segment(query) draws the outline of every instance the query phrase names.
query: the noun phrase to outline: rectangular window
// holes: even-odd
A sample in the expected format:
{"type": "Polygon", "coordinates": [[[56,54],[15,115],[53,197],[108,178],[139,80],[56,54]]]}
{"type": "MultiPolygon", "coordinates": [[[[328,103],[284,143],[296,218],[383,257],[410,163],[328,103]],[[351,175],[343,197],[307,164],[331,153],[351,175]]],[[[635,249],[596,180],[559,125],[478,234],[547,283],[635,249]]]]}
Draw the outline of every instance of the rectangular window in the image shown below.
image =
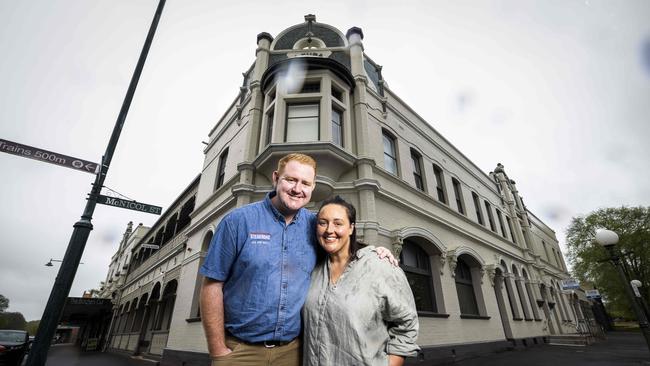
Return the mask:
{"type": "Polygon", "coordinates": [[[411,150],[411,156],[414,181],[417,189],[424,192],[424,186],[422,174],[421,163],[421,158],[419,154],[413,150],[411,150]]]}
{"type": "Polygon", "coordinates": [[[305,104],[287,105],[287,112],[286,142],[307,141],[318,141],[319,135],[318,121],[319,119],[319,103],[313,104],[305,104]]]}
{"type": "Polygon", "coordinates": [[[391,173],[395,175],[398,175],[397,168],[397,162],[396,155],[395,142],[394,138],[389,135],[385,132],[383,132],[383,139],[384,161],[384,168],[391,173]]]}
{"type": "Polygon", "coordinates": [[[226,148],[222,153],[219,158],[218,166],[217,171],[217,176],[215,186],[215,190],[222,186],[224,182],[225,174],[225,168],[228,155],[228,148],[226,148]]]}
{"type": "Polygon", "coordinates": [[[515,237],[511,221],[510,217],[506,216],[506,219],[509,231],[510,231],[512,241],[516,244],[517,242],[516,237],[515,237]]]}
{"type": "Polygon", "coordinates": [[[502,216],[501,212],[497,209],[496,208],[497,217],[499,224],[500,229],[503,237],[506,238],[506,233],[502,216]]]}
{"type": "Polygon", "coordinates": [[[271,143],[272,143],[273,122],[274,116],[274,110],[271,110],[267,115],[266,137],[266,143],[267,145],[271,143]]]}
{"type": "Polygon", "coordinates": [[[332,142],[337,145],[343,147],[343,134],[342,117],[342,113],[334,108],[332,111],[332,142]]]}
{"type": "Polygon", "coordinates": [[[457,207],[459,213],[464,214],[465,214],[465,211],[463,207],[461,187],[459,181],[454,178],[452,178],[452,183],[454,191],[455,199],[457,207]]]}
{"type": "Polygon", "coordinates": [[[485,206],[489,223],[490,227],[491,230],[495,232],[496,232],[496,229],[492,213],[491,206],[488,201],[484,201],[485,206]]]}
{"type": "Polygon", "coordinates": [[[481,211],[479,199],[478,195],[476,193],[472,192],[472,196],[476,214],[477,218],[479,224],[484,225],[484,221],[483,218],[481,211]]]}
{"type": "Polygon", "coordinates": [[[437,196],[439,201],[446,204],[447,202],[444,187],[443,173],[441,168],[438,166],[434,164],[433,166],[435,178],[436,178],[436,186],[437,196]]]}

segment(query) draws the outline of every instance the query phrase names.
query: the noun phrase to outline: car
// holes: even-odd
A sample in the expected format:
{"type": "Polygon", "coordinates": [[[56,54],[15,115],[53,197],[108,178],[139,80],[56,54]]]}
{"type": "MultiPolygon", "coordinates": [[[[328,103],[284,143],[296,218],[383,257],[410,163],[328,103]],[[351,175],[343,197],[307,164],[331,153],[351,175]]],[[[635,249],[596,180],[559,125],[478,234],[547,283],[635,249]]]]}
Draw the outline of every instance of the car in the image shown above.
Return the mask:
{"type": "Polygon", "coordinates": [[[29,348],[29,336],[28,332],[21,330],[0,330],[0,365],[15,366],[19,366],[22,362],[23,359],[29,348]]]}

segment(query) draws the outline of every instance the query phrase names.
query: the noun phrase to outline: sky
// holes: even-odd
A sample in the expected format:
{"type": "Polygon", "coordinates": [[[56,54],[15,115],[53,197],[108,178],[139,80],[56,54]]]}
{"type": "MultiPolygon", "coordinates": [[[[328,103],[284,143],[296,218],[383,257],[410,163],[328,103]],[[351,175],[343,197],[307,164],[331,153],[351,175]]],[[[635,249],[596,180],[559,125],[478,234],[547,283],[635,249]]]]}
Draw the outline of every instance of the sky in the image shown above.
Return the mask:
{"type": "MultiPolygon", "coordinates": [[[[166,5],[104,186],[138,201],[167,207],[201,170],[207,134],[237,96],[243,73],[254,62],[257,34],[264,31],[276,36],[287,27],[303,22],[305,14],[316,13],[317,20],[345,31],[354,25],[363,28],[365,52],[380,65],[389,88],[487,174],[500,162],[515,182],[529,209],[555,231],[563,250],[565,231],[572,217],[604,207],[650,205],[650,48],[650,1],[567,0],[509,1],[251,1],[169,0],[166,5]]],[[[101,161],[158,2],[154,0],[0,0],[0,138],[95,162],[101,161]]],[[[50,258],[62,260],[75,222],[80,218],[94,177],[89,174],[0,152],[0,293],[10,299],[9,311],[21,311],[27,320],[40,319],[59,267],[43,266],[50,258]]],[[[98,205],[93,218],[93,228],[69,296],[81,296],[84,290],[99,287],[128,222],[153,224],[158,216],[98,205]]]]}

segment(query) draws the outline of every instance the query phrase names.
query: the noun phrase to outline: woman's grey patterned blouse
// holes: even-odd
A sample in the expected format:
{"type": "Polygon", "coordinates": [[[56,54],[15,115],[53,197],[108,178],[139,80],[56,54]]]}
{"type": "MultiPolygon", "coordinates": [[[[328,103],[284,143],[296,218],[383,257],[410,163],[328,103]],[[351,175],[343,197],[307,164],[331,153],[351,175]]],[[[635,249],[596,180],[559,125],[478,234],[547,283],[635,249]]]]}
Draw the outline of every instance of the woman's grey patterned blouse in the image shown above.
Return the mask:
{"type": "Polygon", "coordinates": [[[329,260],[325,259],[318,264],[312,273],[310,289],[302,311],[304,322],[303,364],[307,366],[314,365],[383,365],[388,365],[388,354],[407,356],[415,356],[419,348],[416,342],[418,330],[418,319],[413,296],[404,272],[371,252],[375,247],[369,246],[358,251],[357,259],[350,262],[335,285],[329,282],[329,260]]]}

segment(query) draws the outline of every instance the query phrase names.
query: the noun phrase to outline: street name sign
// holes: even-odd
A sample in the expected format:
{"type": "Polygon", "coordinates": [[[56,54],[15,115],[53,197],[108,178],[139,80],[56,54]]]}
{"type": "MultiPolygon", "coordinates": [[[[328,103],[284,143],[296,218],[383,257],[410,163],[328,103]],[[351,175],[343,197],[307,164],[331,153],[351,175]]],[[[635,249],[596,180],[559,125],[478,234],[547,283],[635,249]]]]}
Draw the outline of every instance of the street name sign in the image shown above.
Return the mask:
{"type": "Polygon", "coordinates": [[[132,201],[106,196],[100,194],[97,199],[97,203],[111,206],[139,211],[157,215],[160,215],[162,211],[162,208],[157,206],[141,203],[136,201],[132,201]]]}
{"type": "Polygon", "coordinates": [[[144,244],[140,247],[147,249],[160,249],[160,247],[159,245],[151,244],[144,244]]]}
{"type": "Polygon", "coordinates": [[[99,170],[99,164],[81,159],[72,157],[42,149],[2,139],[0,139],[0,152],[11,154],[18,156],[32,159],[81,171],[92,174],[96,174],[99,170]]]}

